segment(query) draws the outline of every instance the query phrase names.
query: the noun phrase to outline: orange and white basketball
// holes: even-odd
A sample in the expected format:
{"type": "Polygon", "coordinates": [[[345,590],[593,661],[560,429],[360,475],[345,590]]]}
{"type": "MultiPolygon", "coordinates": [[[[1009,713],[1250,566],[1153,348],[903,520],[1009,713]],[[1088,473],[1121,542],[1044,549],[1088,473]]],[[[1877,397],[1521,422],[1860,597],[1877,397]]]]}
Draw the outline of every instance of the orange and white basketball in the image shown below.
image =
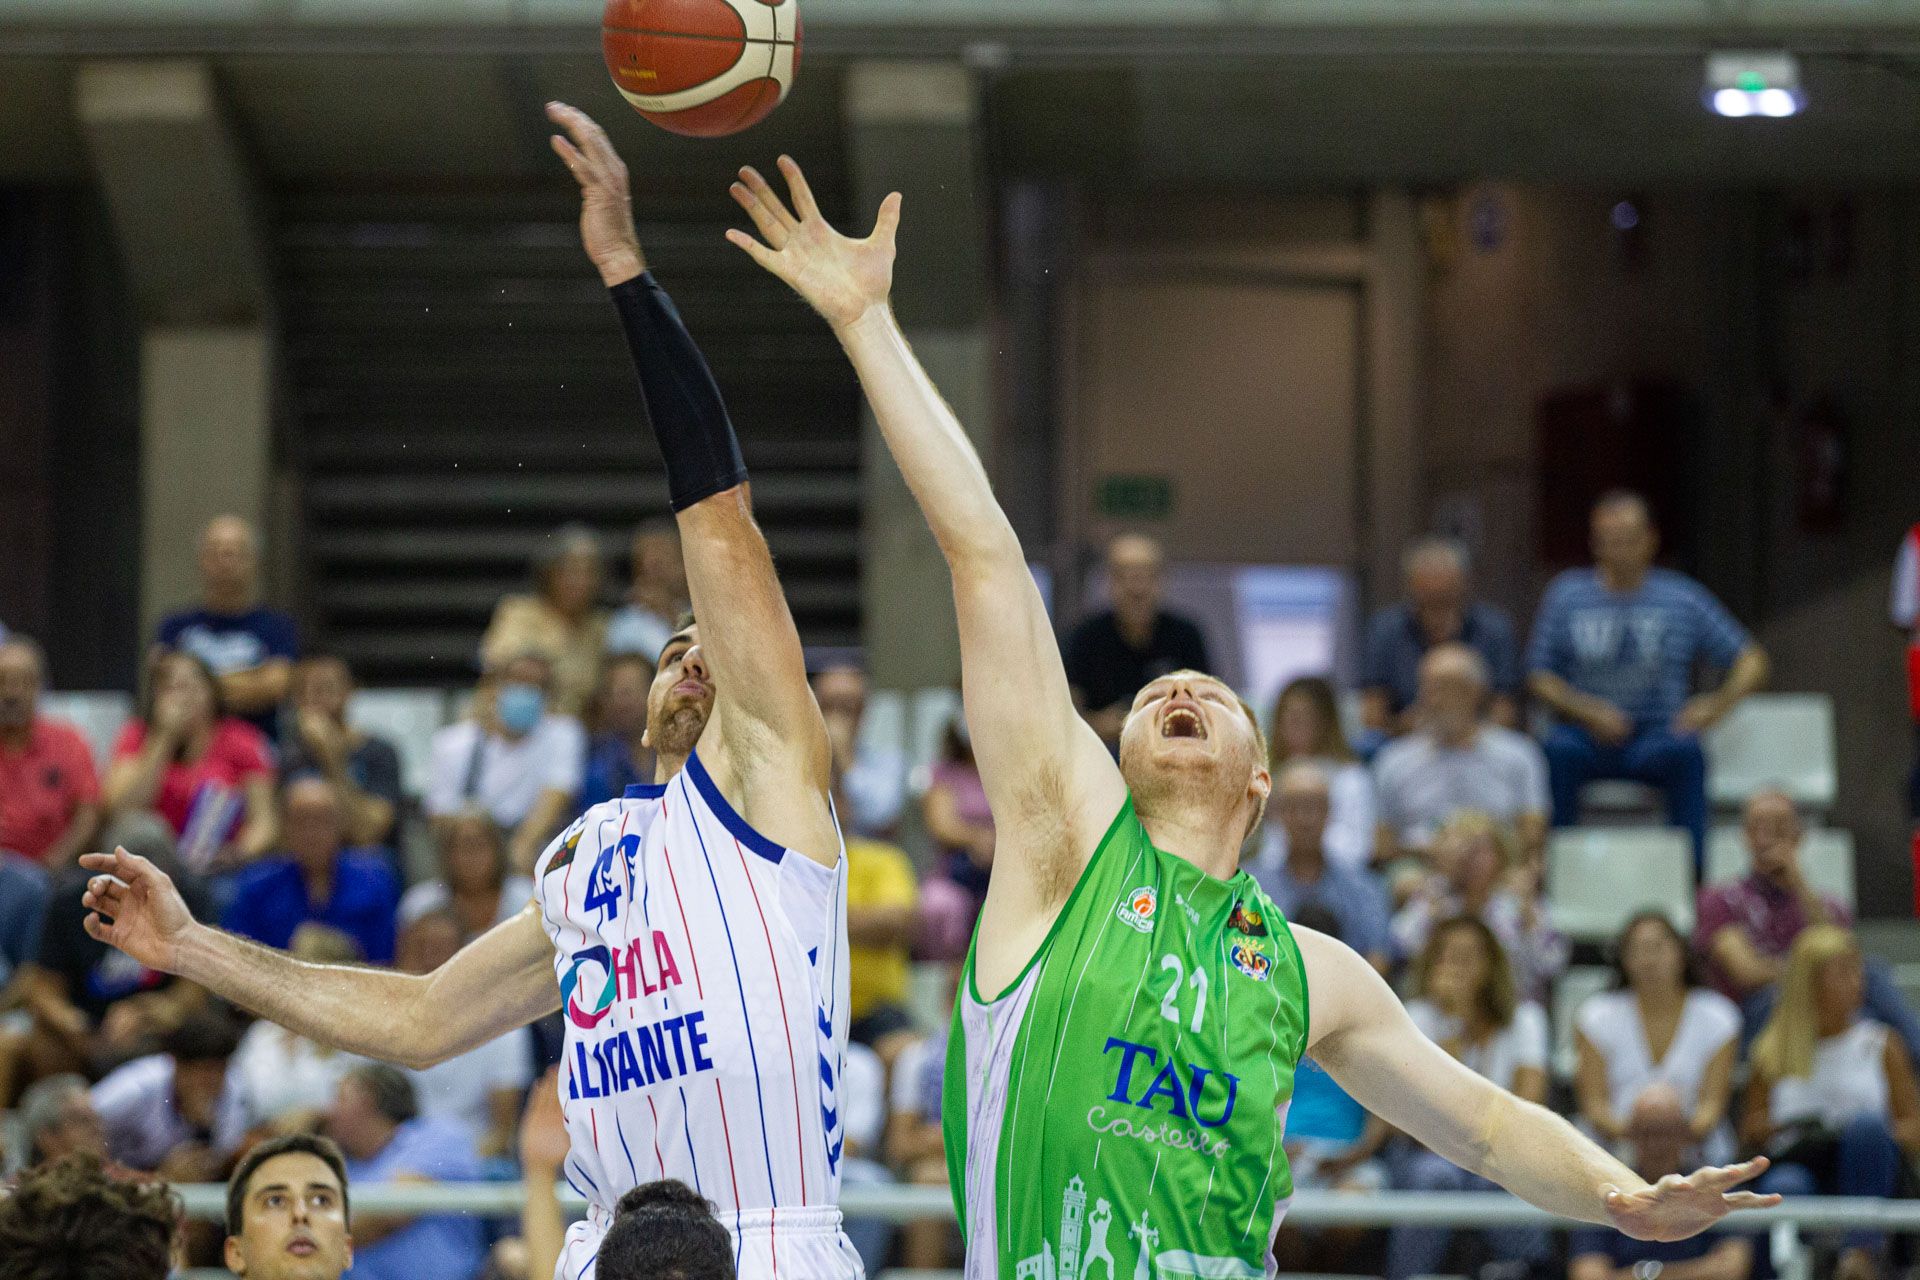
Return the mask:
{"type": "Polygon", "coordinates": [[[798,0],[606,0],[603,22],[603,56],[617,88],[642,116],[670,132],[711,138],[739,132],[764,119],[786,96],[796,75],[801,37],[798,0]]]}

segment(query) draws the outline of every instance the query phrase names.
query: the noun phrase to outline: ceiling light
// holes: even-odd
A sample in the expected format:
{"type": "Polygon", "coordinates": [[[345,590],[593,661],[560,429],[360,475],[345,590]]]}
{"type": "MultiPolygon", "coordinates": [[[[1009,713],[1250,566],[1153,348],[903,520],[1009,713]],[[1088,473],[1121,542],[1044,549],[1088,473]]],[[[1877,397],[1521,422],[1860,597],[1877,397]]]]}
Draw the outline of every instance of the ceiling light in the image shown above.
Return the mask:
{"type": "Polygon", "coordinates": [[[1708,107],[1721,116],[1735,118],[1757,116],[1781,118],[1796,114],[1805,105],[1796,58],[1786,51],[1716,51],[1707,55],[1702,99],[1708,107]]]}

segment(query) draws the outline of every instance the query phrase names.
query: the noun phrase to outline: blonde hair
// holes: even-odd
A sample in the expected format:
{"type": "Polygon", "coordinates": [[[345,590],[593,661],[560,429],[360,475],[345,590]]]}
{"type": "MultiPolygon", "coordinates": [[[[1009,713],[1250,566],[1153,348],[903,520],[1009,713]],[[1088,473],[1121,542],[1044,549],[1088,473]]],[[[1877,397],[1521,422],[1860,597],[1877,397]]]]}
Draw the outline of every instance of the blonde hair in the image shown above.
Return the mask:
{"type": "Polygon", "coordinates": [[[1774,1010],[1752,1046],[1751,1057],[1755,1068],[1771,1080],[1809,1077],[1812,1072],[1819,1031],[1818,985],[1821,969],[1832,960],[1858,952],[1858,945],[1850,930],[1824,923],[1803,929],[1793,944],[1774,1010]]]}
{"type": "Polygon", "coordinates": [[[1449,817],[1438,833],[1438,839],[1470,840],[1485,837],[1494,843],[1503,870],[1510,870],[1518,865],[1522,853],[1513,828],[1480,810],[1457,810],[1449,817]]]}

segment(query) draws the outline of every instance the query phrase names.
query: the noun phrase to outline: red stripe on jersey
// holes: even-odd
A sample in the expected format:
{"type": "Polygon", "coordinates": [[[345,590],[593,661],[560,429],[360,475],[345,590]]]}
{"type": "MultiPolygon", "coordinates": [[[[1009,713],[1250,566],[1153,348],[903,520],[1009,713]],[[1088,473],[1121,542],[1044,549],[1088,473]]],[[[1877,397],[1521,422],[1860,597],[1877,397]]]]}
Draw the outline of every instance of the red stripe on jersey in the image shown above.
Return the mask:
{"type": "Polygon", "coordinates": [[[796,1126],[796,1141],[799,1152],[799,1166],[802,1184],[802,1204],[808,1201],[806,1182],[806,1159],[799,1101],[797,1091],[797,1080],[801,1066],[794,1053],[788,1007],[785,1002],[779,964],[772,945],[770,934],[754,881],[737,838],[733,843],[755,904],[769,952],[770,967],[776,983],[776,993],[779,999],[793,1073],[790,1079],[793,1089],[796,1126]]]}
{"type": "Polygon", "coordinates": [[[740,1204],[737,1176],[731,1144],[730,1133],[724,1102],[724,1092],[717,1077],[715,1077],[716,1093],[719,1102],[724,1138],[729,1161],[730,1178],[732,1183],[734,1196],[734,1206],[737,1211],[740,1204]]]}
{"type": "Polygon", "coordinates": [[[653,1116],[654,1129],[653,1142],[661,1178],[665,1179],[666,1175],[663,1158],[658,1144],[659,1134],[659,1124],[656,1106],[650,1093],[647,1097],[648,1104],[653,1116]]]}

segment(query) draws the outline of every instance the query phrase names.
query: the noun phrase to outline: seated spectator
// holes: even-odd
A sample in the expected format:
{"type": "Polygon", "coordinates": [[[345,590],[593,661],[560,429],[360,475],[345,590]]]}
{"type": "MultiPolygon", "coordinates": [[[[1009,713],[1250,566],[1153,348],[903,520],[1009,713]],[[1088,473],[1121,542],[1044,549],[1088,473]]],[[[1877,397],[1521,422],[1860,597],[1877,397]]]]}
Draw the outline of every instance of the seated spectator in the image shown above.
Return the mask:
{"type": "Polygon", "coordinates": [[[337,1145],[325,1138],[303,1133],[287,1135],[255,1146],[241,1159],[228,1183],[225,1222],[224,1260],[228,1269],[242,1280],[338,1280],[352,1264],[353,1254],[348,1215],[348,1182],[344,1158],[337,1145]]]}
{"type": "MultiPolygon", "coordinates": [[[[947,1187],[949,1183],[942,1125],[942,1093],[948,1045],[948,1034],[945,1030],[911,1044],[896,1059],[891,1077],[889,1117],[886,1136],[887,1158],[904,1181],[914,1185],[947,1187]]],[[[900,1265],[911,1270],[940,1270],[949,1267],[959,1239],[951,1218],[927,1218],[903,1223],[900,1265]]]]}
{"type": "Polygon", "coordinates": [[[401,899],[397,916],[402,927],[435,912],[449,911],[459,924],[462,945],[520,912],[533,898],[534,885],[531,877],[509,874],[508,857],[504,835],[485,810],[473,806],[448,815],[435,826],[441,877],[412,886],[401,899]]]}
{"type": "Polygon", "coordinates": [[[995,849],[995,824],[974,758],[964,718],[957,715],[944,734],[940,761],[933,766],[930,783],[922,799],[923,824],[937,851],[936,869],[925,888],[923,952],[931,959],[957,960],[965,954],[987,890],[995,849]]]}
{"type": "Polygon", "coordinates": [[[1406,598],[1377,612],[1368,625],[1361,681],[1363,730],[1370,753],[1391,739],[1416,729],[1421,662],[1432,649],[1445,645],[1464,645],[1481,657],[1491,698],[1486,713],[1494,724],[1510,729],[1518,728],[1521,684],[1515,628],[1505,611],[1470,597],[1468,556],[1463,545],[1452,539],[1428,536],[1411,543],[1401,559],[1406,598]]]}
{"type": "Polygon", "coordinates": [[[280,741],[280,776],[283,781],[309,773],[319,773],[333,783],[343,802],[347,843],[357,846],[391,846],[404,800],[400,760],[395,746],[383,738],[362,733],[347,723],[347,711],[355,689],[350,669],[339,656],[316,654],[301,661],[294,669],[287,729],[280,741]]]}
{"type": "MultiPolygon", "coordinates": [[[[842,1187],[872,1187],[892,1184],[895,1179],[883,1159],[882,1141],[887,1120],[887,1069],[880,1056],[865,1045],[850,1042],[835,1096],[841,1109],[844,1141],[841,1169],[842,1187]]],[[[885,1218],[848,1217],[843,1227],[870,1276],[877,1276],[885,1269],[896,1228],[885,1218]]]]}
{"type": "Polygon", "coordinates": [[[258,730],[244,720],[227,715],[213,671],[202,659],[183,651],[159,651],[149,662],[135,720],[126,725],[116,742],[103,788],[107,809],[115,817],[151,810],[166,819],[179,841],[179,858],[192,870],[228,870],[250,862],[271,848],[277,836],[270,745],[258,730]]]}
{"type": "Polygon", "coordinates": [[[1123,534],[1110,541],[1106,557],[1110,609],[1089,616],[1071,631],[1063,647],[1064,665],[1074,699],[1103,741],[1116,752],[1122,727],[1138,692],[1153,680],[1178,670],[1210,671],[1211,665],[1203,632],[1194,620],[1162,608],[1164,552],[1154,539],[1141,534],[1123,534]]]}
{"type": "Polygon", "coordinates": [[[183,1209],[177,1196],[162,1183],[114,1179],[96,1158],[77,1156],[30,1170],[7,1195],[0,1195],[0,1275],[12,1280],[68,1280],[69,1276],[96,1280],[166,1280],[172,1272],[183,1209]]]}
{"type": "Polygon", "coordinates": [[[1454,816],[1432,844],[1435,871],[1420,883],[1389,926],[1396,959],[1409,960],[1421,954],[1428,946],[1436,922],[1465,914],[1486,924],[1500,940],[1523,999],[1543,999],[1553,979],[1565,970],[1571,952],[1569,941],[1552,926],[1540,886],[1538,866],[1523,861],[1510,831],[1482,815],[1469,812],[1454,816]]]}
{"type": "Polygon", "coordinates": [[[654,782],[654,754],[646,743],[648,697],[655,672],[652,664],[637,654],[610,655],[602,667],[600,685],[594,700],[594,737],[589,745],[580,797],[575,805],[580,811],[623,796],[627,786],[654,782]]]}
{"type": "MultiPolygon", "coordinates": [[[[1291,1168],[1295,1190],[1377,1190],[1385,1187],[1386,1171],[1377,1158],[1392,1130],[1372,1117],[1310,1057],[1303,1057],[1297,1066],[1292,1097],[1287,1116],[1285,1149],[1291,1168]]],[[[1309,903],[1288,916],[1290,926],[1313,930],[1346,942],[1338,917],[1321,905],[1309,903]]]]}
{"type": "MultiPolygon", "coordinates": [[[[1670,1274],[1677,1280],[1750,1280],[1754,1273],[1754,1244],[1750,1237],[1716,1231],[1673,1242],[1641,1241],[1606,1228],[1588,1228],[1571,1233],[1568,1280],[1639,1280],[1670,1274]]],[[[1675,1088],[1658,1083],[1639,1095],[1634,1108],[1630,1164],[1650,1184],[1667,1175],[1686,1172],[1693,1143],[1688,1136],[1690,1113],[1675,1088]]]]}
{"type": "Polygon", "coordinates": [[[283,794],[283,854],[262,860],[241,873],[234,899],[221,923],[229,931],[278,949],[286,948],[299,926],[309,922],[327,925],[352,937],[367,960],[380,965],[392,963],[399,892],[395,875],[383,854],[345,847],[342,804],[334,785],[316,774],[290,781],[283,794]]]}
{"type": "Polygon", "coordinates": [[[83,1076],[68,1073],[49,1077],[32,1085],[21,1097],[19,1108],[20,1132],[25,1144],[24,1163],[29,1166],[58,1161],[71,1154],[84,1154],[103,1161],[107,1156],[106,1133],[100,1116],[92,1102],[88,1083],[83,1076]]]}
{"type": "Polygon", "coordinates": [[[482,678],[470,718],[440,730],[433,739],[425,810],[435,823],[456,811],[476,804],[484,808],[501,828],[509,833],[509,865],[522,872],[529,871],[546,841],[561,828],[580,790],[585,752],[584,734],[578,720],[548,711],[553,664],[538,652],[527,652],[494,667],[482,678]]]}
{"type": "Polygon", "coordinates": [[[851,664],[837,664],[818,671],[812,678],[814,694],[826,723],[836,771],[840,775],[846,801],[839,814],[846,830],[875,838],[887,838],[897,827],[905,804],[908,768],[904,753],[864,741],[861,734],[869,692],[867,673],[851,664]]]}
{"type": "Polygon", "coordinates": [[[1330,861],[1324,843],[1331,807],[1328,777],[1318,764],[1303,760],[1286,766],[1273,781],[1273,791],[1258,850],[1249,869],[1262,888],[1290,921],[1309,908],[1321,908],[1337,925],[1336,933],[1384,974],[1389,964],[1389,907],[1384,885],[1367,870],[1330,861]]]}
{"type": "MultiPolygon", "coordinates": [[[[285,1132],[314,1126],[318,1116],[330,1105],[345,1074],[366,1060],[314,1041],[261,1018],[244,1032],[227,1070],[227,1088],[239,1113],[238,1124],[247,1132],[285,1132]]],[[[338,965],[359,963],[365,958],[353,939],[339,930],[309,922],[296,929],[287,950],[295,958],[312,963],[338,965]]]]}
{"type": "MultiPolygon", "coordinates": [[[[20,975],[20,992],[32,1022],[25,1039],[25,1079],[72,1071],[97,1076],[157,1049],[159,1035],[205,1001],[202,989],[151,969],[87,933],[80,910],[49,910],[36,961],[20,975]]],[[[172,878],[196,918],[203,918],[209,906],[199,884],[174,859],[171,829],[157,816],[143,814],[114,824],[107,832],[107,847],[123,847],[150,860],[172,878]]],[[[90,875],[77,865],[60,874],[54,883],[53,902],[79,903],[90,875]]]]}
{"type": "MultiPolygon", "coordinates": [[[[403,1071],[384,1064],[372,1063],[357,1068],[342,1081],[327,1120],[327,1132],[347,1157],[347,1176],[355,1186],[395,1182],[468,1182],[478,1180],[482,1171],[465,1129],[455,1121],[420,1119],[413,1086],[403,1071]]],[[[485,1255],[480,1219],[462,1214],[362,1216],[353,1221],[354,1280],[471,1280],[485,1255]]]]}
{"type": "MultiPolygon", "coordinates": [[[[4,993],[20,970],[37,956],[51,897],[50,879],[44,866],[0,848],[0,993],[4,993]]],[[[0,1091],[0,1101],[6,1094],[0,1091]]]]}
{"type": "Polygon", "coordinates": [[[1376,860],[1383,862],[1401,854],[1425,855],[1434,836],[1458,811],[1480,811],[1514,830],[1529,861],[1544,858],[1549,806],[1546,759],[1532,739],[1487,719],[1488,676],[1485,664],[1477,652],[1461,644],[1442,644],[1430,649],[1421,662],[1417,728],[1387,745],[1376,757],[1373,770],[1380,815],[1376,860]]]}
{"type": "Polygon", "coordinates": [[[631,580],[626,604],[614,614],[607,627],[605,647],[608,655],[638,655],[652,668],[679,625],[680,616],[688,610],[688,593],[678,528],[673,518],[663,517],[640,524],[631,542],[631,580]]]}
{"type": "Polygon", "coordinates": [[[1566,570],[1552,581],[1542,599],[1527,655],[1530,690],[1560,718],[1543,743],[1550,768],[1554,826],[1578,823],[1581,787],[1595,779],[1628,779],[1657,787],[1666,794],[1670,823],[1690,831],[1697,862],[1704,857],[1707,816],[1704,757],[1699,737],[1767,679],[1768,659],[1746,631],[1702,585],[1678,573],[1653,567],[1659,538],[1644,498],[1617,491],[1600,498],[1592,513],[1593,569],[1566,570]],[[1694,670],[1702,663],[1728,670],[1719,688],[1690,697],[1694,670]]]}
{"type": "MultiPolygon", "coordinates": [[[[850,834],[845,838],[846,862],[850,1036],[854,1042],[874,1050],[884,1063],[891,1063],[915,1034],[908,1009],[911,948],[916,937],[919,894],[913,865],[905,851],[894,845],[850,834]]],[[[844,796],[843,788],[835,787],[835,802],[840,804],[844,796]]]]}
{"type": "Polygon", "coordinates": [[[1637,913],[1620,932],[1614,951],[1615,989],[1591,997],[1578,1009],[1574,1039],[1578,1055],[1575,1089],[1580,1116],[1601,1141],[1619,1150],[1650,1142],[1663,1148],[1676,1142],[1694,1166],[1727,1163],[1733,1156],[1731,1134],[1726,1125],[1741,1023],[1738,1009],[1724,997],[1701,985],[1683,938],[1664,912],[1653,910],[1637,913]],[[1677,1119],[1681,1132],[1669,1135],[1649,1131],[1663,1116],[1677,1119]]]}
{"type": "Polygon", "coordinates": [[[1377,821],[1373,783],[1366,767],[1358,762],[1341,729],[1336,697],[1331,683],[1320,677],[1300,677],[1287,684],[1277,696],[1273,710],[1269,768],[1277,778],[1290,763],[1311,762],[1320,767],[1329,780],[1331,811],[1325,841],[1328,859],[1340,865],[1363,870],[1373,862],[1377,821]]]}
{"type": "MultiPolygon", "coordinates": [[[[1421,953],[1415,971],[1415,997],[1406,1009],[1422,1032],[1479,1075],[1525,1100],[1544,1105],[1547,1087],[1548,1028],[1540,1006],[1519,1000],[1510,966],[1494,933],[1481,920],[1462,916],[1439,923],[1421,953]]],[[[1404,1190],[1431,1191],[1497,1190],[1494,1183],[1463,1170],[1432,1151],[1405,1141],[1393,1149],[1394,1187],[1404,1190]]],[[[1389,1236],[1386,1273],[1390,1280],[1440,1274],[1453,1231],[1448,1228],[1394,1227],[1389,1236]]],[[[1490,1229],[1484,1233],[1496,1259],[1540,1263],[1547,1255],[1548,1241],[1545,1231],[1532,1227],[1490,1229]]]]}
{"type": "MultiPolygon", "coordinates": [[[[1885,1024],[1863,1017],[1864,974],[1858,944],[1845,928],[1824,924],[1807,927],[1794,942],[1778,1003],[1753,1045],[1752,1063],[1740,1128],[1746,1146],[1769,1155],[1774,1165],[1756,1184],[1757,1190],[1788,1195],[1896,1196],[1908,1161],[1920,1152],[1920,1086],[1905,1048],[1885,1024]]],[[[1842,1280],[1863,1280],[1880,1275],[1887,1240],[1880,1232],[1850,1231],[1836,1274],[1842,1280]]]]}
{"type": "Polygon", "coordinates": [[[492,669],[527,651],[546,653],[552,664],[551,699],[557,713],[576,718],[585,712],[599,680],[599,667],[606,645],[607,617],[597,604],[603,579],[602,557],[597,537],[585,526],[569,525],[551,535],[533,563],[536,594],[508,596],[500,601],[482,640],[480,654],[483,668],[492,669]]]}
{"type": "MultiPolygon", "coordinates": [[[[1805,879],[1799,860],[1805,828],[1792,801],[1778,790],[1762,790],[1748,799],[1743,815],[1743,830],[1751,861],[1748,876],[1733,883],[1701,887],[1692,945],[1702,958],[1709,982],[1741,1006],[1748,1039],[1757,1034],[1771,1012],[1791,946],[1805,929],[1822,923],[1850,928],[1853,914],[1838,900],[1815,892],[1805,879]]],[[[1920,1025],[1883,962],[1867,961],[1865,1003],[1872,1016],[1897,1030],[1910,1057],[1920,1056],[1920,1025]]]]}
{"type": "Polygon", "coordinates": [[[77,728],[39,714],[39,698],[46,679],[44,656],[36,644],[19,635],[0,642],[0,846],[55,871],[72,864],[97,831],[101,815],[101,794],[90,747],[77,728]]]}
{"type": "MultiPolygon", "coordinates": [[[[483,1160],[510,1156],[526,1090],[535,1075],[531,1031],[523,1027],[427,1068],[407,1070],[422,1121],[458,1124],[476,1154],[483,1160]]],[[[450,910],[440,910],[423,915],[409,923],[401,937],[398,968],[407,973],[427,975],[451,959],[463,943],[462,921],[450,910]]]]}
{"type": "Polygon", "coordinates": [[[226,1087],[227,1070],[239,1039],[230,1019],[208,1010],[191,1014],[162,1038],[162,1051],[119,1067],[93,1088],[92,1100],[106,1128],[108,1149],[113,1159],[132,1168],[155,1171],[159,1176],[182,1182],[207,1181],[216,1175],[243,1135],[237,1099],[226,1087]]]}
{"type": "Polygon", "coordinates": [[[288,690],[292,663],[298,656],[298,632],[291,617],[258,603],[258,539],[252,525],[229,514],[210,520],[203,533],[198,553],[203,596],[198,607],[176,611],[163,619],[156,634],[159,647],[193,654],[219,678],[219,702],[230,713],[245,720],[270,742],[278,737],[277,714],[288,690]]]}

